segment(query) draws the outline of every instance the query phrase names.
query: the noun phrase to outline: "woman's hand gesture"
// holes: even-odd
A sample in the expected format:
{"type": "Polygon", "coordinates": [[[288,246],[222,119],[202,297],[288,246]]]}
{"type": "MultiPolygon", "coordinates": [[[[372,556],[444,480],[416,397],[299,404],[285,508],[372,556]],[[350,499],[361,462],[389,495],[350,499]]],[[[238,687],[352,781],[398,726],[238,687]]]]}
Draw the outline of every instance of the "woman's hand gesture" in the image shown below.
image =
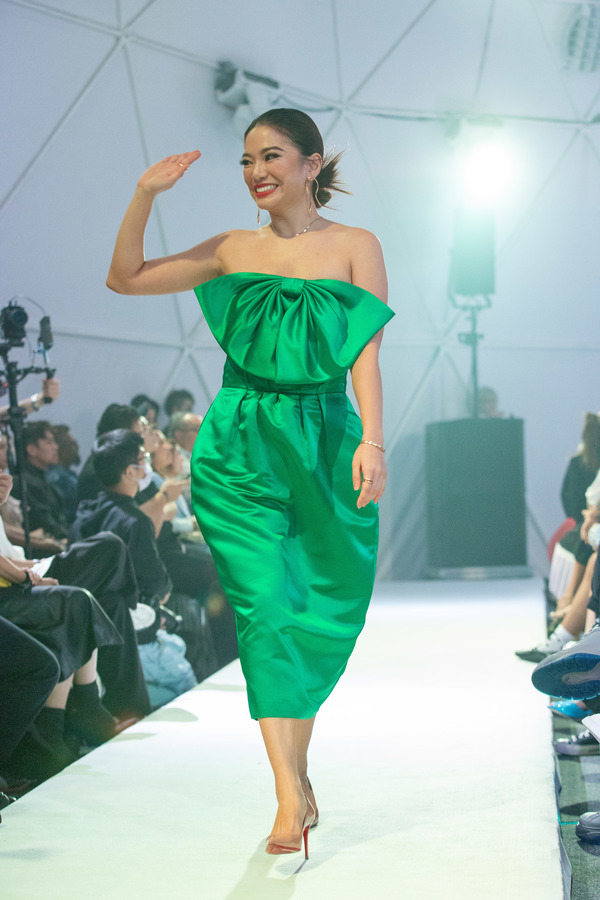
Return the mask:
{"type": "Polygon", "coordinates": [[[199,151],[192,151],[186,153],[170,156],[151,166],[141,177],[138,182],[138,187],[153,196],[170,189],[185,173],[189,168],[201,155],[199,151]]]}

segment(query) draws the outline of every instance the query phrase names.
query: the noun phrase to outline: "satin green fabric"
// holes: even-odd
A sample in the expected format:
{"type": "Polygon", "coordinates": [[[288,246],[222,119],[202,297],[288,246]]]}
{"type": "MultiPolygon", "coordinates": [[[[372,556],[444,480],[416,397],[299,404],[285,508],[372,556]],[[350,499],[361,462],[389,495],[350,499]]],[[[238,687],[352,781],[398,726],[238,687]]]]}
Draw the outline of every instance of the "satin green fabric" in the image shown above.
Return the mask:
{"type": "Polygon", "coordinates": [[[195,514],[215,560],[223,588],[235,612],[241,664],[247,683],[251,717],[310,718],[315,714],[343,672],[364,622],[374,582],[378,528],[377,509],[372,503],[358,511],[352,481],[352,458],[362,434],[361,424],[345,393],[347,372],[369,340],[393,315],[386,305],[367,291],[337,280],[307,280],[252,273],[237,273],[217,278],[195,289],[207,322],[227,356],[222,387],[203,422],[192,456],[192,495],[195,514]]]}

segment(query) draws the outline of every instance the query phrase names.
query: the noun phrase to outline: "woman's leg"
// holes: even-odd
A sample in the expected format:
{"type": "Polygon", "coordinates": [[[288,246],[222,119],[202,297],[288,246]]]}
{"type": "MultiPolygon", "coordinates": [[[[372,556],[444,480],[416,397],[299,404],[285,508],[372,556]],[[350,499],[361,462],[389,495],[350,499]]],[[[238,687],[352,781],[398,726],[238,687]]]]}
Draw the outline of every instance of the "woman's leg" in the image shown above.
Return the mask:
{"type": "Polygon", "coordinates": [[[259,719],[259,722],[268,757],[274,774],[278,810],[272,832],[283,841],[301,833],[307,807],[306,801],[301,785],[298,768],[297,719],[268,717],[259,719]]]}
{"type": "Polygon", "coordinates": [[[592,578],[596,559],[596,552],[589,559],[582,578],[573,598],[571,608],[567,613],[563,621],[563,627],[573,635],[578,636],[584,629],[588,604],[591,593],[592,578]]]}
{"type": "Polygon", "coordinates": [[[570,605],[585,573],[585,566],[575,560],[570,581],[564,593],[557,601],[556,611],[565,609],[570,605]]]}
{"type": "Polygon", "coordinates": [[[80,685],[92,683],[96,680],[96,675],[97,649],[95,649],[88,661],[73,674],[64,680],[56,684],[46,701],[45,705],[51,708],[60,709],[65,709],[70,691],[73,683],[80,685]]]}
{"type": "Polygon", "coordinates": [[[56,684],[56,685],[46,700],[45,706],[55,709],[65,709],[70,690],[73,682],[73,674],[64,680],[56,684]]]}
{"type": "Polygon", "coordinates": [[[297,720],[296,735],[296,750],[298,774],[302,788],[307,798],[313,807],[316,816],[314,825],[318,820],[318,810],[312,786],[308,776],[308,762],[307,755],[315,721],[315,715],[311,719],[297,720]]]}
{"type": "Polygon", "coordinates": [[[88,661],[75,672],[73,680],[75,685],[86,685],[96,681],[97,673],[97,667],[98,649],[96,648],[92,653],[88,661]]]}

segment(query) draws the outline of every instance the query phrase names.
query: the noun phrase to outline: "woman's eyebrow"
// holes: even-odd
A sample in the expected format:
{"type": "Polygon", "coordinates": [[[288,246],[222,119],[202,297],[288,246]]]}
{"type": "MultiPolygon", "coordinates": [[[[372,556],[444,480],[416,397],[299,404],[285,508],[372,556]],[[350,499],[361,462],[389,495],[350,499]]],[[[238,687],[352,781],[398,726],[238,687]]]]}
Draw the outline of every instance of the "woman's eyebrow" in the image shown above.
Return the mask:
{"type": "MultiPolygon", "coordinates": [[[[281,148],[277,146],[270,146],[272,147],[267,147],[263,148],[260,152],[264,154],[272,150],[277,150],[281,152],[283,152],[283,148],[281,148]]],[[[246,158],[250,158],[251,155],[247,153],[242,154],[242,159],[246,158]]]]}

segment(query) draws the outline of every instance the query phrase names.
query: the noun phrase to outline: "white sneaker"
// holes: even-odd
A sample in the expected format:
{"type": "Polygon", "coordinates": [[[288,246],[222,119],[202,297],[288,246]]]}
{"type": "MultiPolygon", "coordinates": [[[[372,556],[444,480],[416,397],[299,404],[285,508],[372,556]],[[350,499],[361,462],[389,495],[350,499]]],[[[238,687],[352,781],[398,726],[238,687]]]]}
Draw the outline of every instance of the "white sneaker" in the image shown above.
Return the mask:
{"type": "Polygon", "coordinates": [[[600,741],[600,714],[595,714],[586,717],[581,721],[585,726],[592,734],[596,739],[600,741]]]}

